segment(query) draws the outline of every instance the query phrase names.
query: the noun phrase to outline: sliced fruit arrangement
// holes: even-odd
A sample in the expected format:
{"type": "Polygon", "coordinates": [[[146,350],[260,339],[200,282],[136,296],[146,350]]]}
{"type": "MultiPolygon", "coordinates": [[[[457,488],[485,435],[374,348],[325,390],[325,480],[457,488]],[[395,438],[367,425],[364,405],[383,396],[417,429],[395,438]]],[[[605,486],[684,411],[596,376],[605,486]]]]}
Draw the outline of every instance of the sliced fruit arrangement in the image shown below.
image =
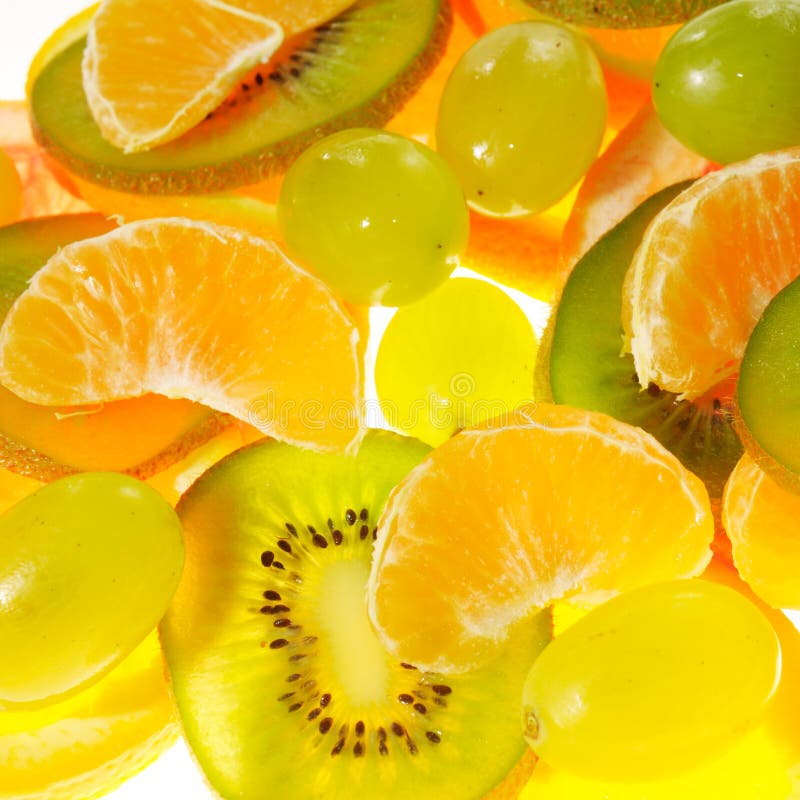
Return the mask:
{"type": "Polygon", "coordinates": [[[800,533],[796,524],[800,516],[800,495],[781,486],[748,455],[744,455],[726,484],[722,514],[723,524],[732,544],[733,561],[739,573],[755,593],[776,608],[800,608],[800,533]]]}
{"type": "Polygon", "coordinates": [[[550,638],[550,614],[540,614],[514,633],[488,666],[468,674],[446,678],[395,659],[382,648],[368,622],[365,595],[376,525],[390,489],[429,451],[421,442],[375,431],[366,437],[356,455],[316,454],[274,442],[256,444],[230,456],[205,473],[181,500],[178,510],[186,530],[187,565],[179,591],[160,631],[186,735],[213,788],[224,798],[257,797],[279,769],[282,798],[334,797],[439,798],[481,798],[499,784],[523,756],[524,743],[518,731],[519,699],[528,665],[550,638]]]}
{"type": "Polygon", "coordinates": [[[397,656],[435,671],[460,672],[486,659],[503,640],[514,623],[558,600],[572,597],[587,602],[656,581],[699,574],[708,563],[714,528],[707,492],[701,482],[645,432],[599,413],[540,403],[518,409],[511,424],[466,430],[443,444],[405,478],[392,495],[383,517],[369,584],[369,615],[385,646],[397,656]],[[422,536],[421,531],[447,531],[447,536],[422,536]]]}
{"type": "Polygon", "coordinates": [[[239,230],[181,219],[165,219],[131,223],[107,234],[63,247],[36,275],[8,313],[0,333],[0,382],[28,402],[50,405],[101,403],[151,393],[191,400],[232,415],[276,437],[323,449],[345,447],[359,435],[361,378],[357,328],[328,287],[292,264],[273,243],[253,237],[239,230]],[[333,404],[345,404],[341,420],[332,411],[333,404]]]}
{"type": "Polygon", "coordinates": [[[686,148],[667,131],[648,101],[627,126],[621,130],[608,147],[591,166],[583,180],[561,237],[561,256],[566,271],[570,270],[596,241],[648,198],[667,187],[691,178],[698,178],[708,170],[709,162],[686,148]]]}
{"type": "Polygon", "coordinates": [[[5,658],[0,666],[0,710],[12,710],[54,702],[76,692],[97,681],[143,641],[163,615],[180,579],[184,556],[181,526],[173,509],[155,490],[136,479],[114,473],[82,473],[50,483],[8,509],[0,518],[0,639],[14,658],[5,658]]]}
{"type": "Polygon", "coordinates": [[[91,21],[82,62],[83,86],[91,113],[105,140],[128,153],[142,151],[175,139],[195,126],[218,107],[248,69],[267,62],[283,42],[284,30],[274,19],[224,3],[210,3],[203,0],[174,0],[166,5],[155,0],[105,0],[91,21]]]}
{"type": "Polygon", "coordinates": [[[742,447],[734,427],[735,414],[732,384],[719,385],[695,401],[683,400],[652,383],[642,392],[632,357],[620,352],[624,331],[621,323],[623,282],[648,224],[676,197],[679,202],[688,184],[681,184],[664,190],[646,201],[595,244],[573,269],[550,316],[537,363],[536,397],[605,413],[650,432],[686,466],[704,480],[712,498],[721,498],[726,479],[742,454],[742,447]]]}
{"type": "Polygon", "coordinates": [[[706,581],[680,580],[641,587],[600,605],[556,638],[536,660],[527,678],[523,699],[522,719],[528,743],[544,762],[578,776],[609,781],[654,780],[683,772],[715,757],[760,723],[775,694],[781,675],[781,651],[777,634],[761,610],[734,589],[706,581]],[[734,682],[730,673],[735,670],[739,679],[734,682]]]}
{"type": "Polygon", "coordinates": [[[621,29],[630,28],[642,28],[681,23],[719,4],[722,0],[524,0],[537,10],[567,21],[584,25],[621,29]]]}
{"type": "Polygon", "coordinates": [[[130,655],[95,685],[63,701],[36,710],[0,711],[0,799],[5,800],[91,800],[106,794],[161,755],[178,737],[178,726],[173,704],[163,677],[162,655],[157,636],[154,632],[130,655]]]}
{"type": "Polygon", "coordinates": [[[534,332],[522,309],[502,290],[484,281],[466,278],[456,278],[447,282],[430,296],[396,313],[388,324],[380,343],[375,365],[375,381],[383,415],[395,429],[417,437],[434,446],[442,443],[459,430],[473,426],[492,417],[510,413],[532,399],[531,385],[537,344],[534,332]]]}
{"type": "Polygon", "coordinates": [[[82,38],[54,56],[40,70],[28,90],[34,133],[51,155],[74,174],[121,191],[174,194],[220,190],[256,182],[281,171],[311,143],[326,133],[356,124],[379,125],[387,121],[419,85],[443,51],[451,21],[448,0],[360,0],[340,16],[286,41],[266,68],[257,68],[243,77],[237,90],[209,117],[176,140],[146,152],[126,154],[105,140],[89,109],[84,92],[81,65],[86,44],[82,38]]]}
{"type": "MultiPolygon", "coordinates": [[[[230,423],[225,417],[197,404],[150,395],[138,399],[90,405],[83,403],[53,407],[27,402],[0,385],[0,466],[40,480],[51,480],[79,470],[108,470],[125,471],[145,478],[179,460],[193,448],[208,440],[230,423]]],[[[36,272],[60,248],[73,242],[101,235],[115,228],[113,223],[97,215],[83,214],[30,220],[0,229],[0,320],[4,319],[8,311],[36,272]]]]}
{"type": "MultiPolygon", "coordinates": [[[[800,738],[795,721],[800,710],[800,693],[796,678],[800,655],[800,633],[783,614],[759,601],[740,580],[733,569],[713,561],[703,578],[732,588],[759,607],[779,637],[781,654],[781,679],[773,698],[756,727],[746,731],[721,752],[688,770],[663,776],[657,780],[630,779],[616,782],[583,778],[540,762],[519,800],[672,800],[676,797],[723,797],[735,800],[788,800],[796,796],[798,766],[800,762],[800,738]]],[[[700,665],[694,658],[698,646],[711,648],[713,641],[725,641],[729,635],[719,624],[713,624],[705,630],[705,640],[683,650],[682,643],[692,644],[684,631],[672,642],[661,641],[658,645],[675,652],[679,659],[673,663],[661,662],[651,674],[654,689],[661,680],[671,680],[670,668],[685,669],[691,664],[700,665]]],[[[726,714],[727,700],[736,698],[741,680],[748,681],[748,662],[733,660],[715,672],[712,692],[722,699],[718,712],[696,722],[702,729],[709,730],[726,714]]],[[[648,717],[641,719],[645,736],[658,736],[663,733],[660,718],[648,717]]],[[[613,757],[607,732],[596,741],[595,755],[606,753],[613,757]]],[[[681,725],[680,734],[665,745],[667,749],[680,745],[684,735],[695,735],[694,729],[681,725]]],[[[674,701],[678,703],[689,702],[691,683],[684,683],[674,701]]],[[[642,636],[651,637],[654,626],[646,626],[642,636]]],[[[634,758],[629,763],[634,770],[638,764],[634,758]]],[[[623,670],[630,652],[620,665],[623,670]]],[[[731,730],[722,733],[729,738],[731,730]]]]}
{"type": "Polygon", "coordinates": [[[648,229],[626,277],[623,306],[623,320],[639,381],[645,387],[651,383],[685,397],[699,397],[723,380],[736,374],[749,336],[769,300],[800,273],[800,236],[793,221],[800,212],[800,147],[757,156],[705,176],[682,193],[657,215],[648,229]]]}
{"type": "Polygon", "coordinates": [[[757,154],[800,144],[800,101],[794,88],[795,77],[800,69],[800,3],[794,0],[765,4],[759,0],[737,0],[723,4],[689,23],[676,33],[663,50],[655,70],[653,98],[660,117],[670,131],[690,148],[717,162],[724,163],[743,160],[757,154]]]}

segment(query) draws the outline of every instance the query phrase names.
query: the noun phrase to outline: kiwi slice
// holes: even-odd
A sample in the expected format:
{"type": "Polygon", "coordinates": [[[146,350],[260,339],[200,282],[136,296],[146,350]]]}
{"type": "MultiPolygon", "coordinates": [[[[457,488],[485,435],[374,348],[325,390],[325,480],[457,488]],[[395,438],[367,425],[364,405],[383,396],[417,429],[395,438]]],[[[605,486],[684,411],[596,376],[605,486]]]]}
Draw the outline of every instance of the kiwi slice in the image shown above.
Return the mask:
{"type": "Polygon", "coordinates": [[[620,29],[652,27],[682,23],[727,0],[524,0],[531,6],[541,12],[575,24],[601,28],[615,28],[620,29]]]}
{"type": "MultiPolygon", "coordinates": [[[[519,720],[522,687],[530,665],[551,637],[551,615],[544,611],[519,628],[490,664],[472,673],[448,677],[419,670],[390,658],[367,621],[366,588],[378,519],[391,489],[430,449],[421,443],[383,430],[368,433],[357,455],[318,454],[273,441],[260,442],[235,452],[205,473],[182,498],[177,508],[185,530],[187,557],[182,582],[161,628],[162,642],[186,736],[212,787],[224,798],[299,800],[368,798],[430,800],[480,798],[502,782],[526,751],[519,720]]],[[[447,532],[431,530],[419,533],[437,536],[447,532]]]]}
{"type": "Polygon", "coordinates": [[[737,387],[737,399],[741,418],[739,422],[743,440],[749,453],[779,484],[796,493],[800,491],[800,376],[800,279],[795,279],[777,294],[770,302],[750,336],[741,364],[737,387]]]}
{"type": "Polygon", "coordinates": [[[81,177],[120,191],[169,194],[215,191],[258,182],[280,172],[312,142],[332,132],[351,126],[381,126],[397,112],[438,61],[446,43],[451,23],[449,0],[361,0],[340,16],[288,41],[269,64],[244,77],[238,90],[205,121],[175,141],[142,153],[125,154],[104,139],[91,114],[83,91],[81,67],[85,38],[80,39],[53,58],[36,77],[30,90],[31,120],[36,139],[66,168],[81,177]]]}
{"type": "Polygon", "coordinates": [[[689,184],[685,183],[665,189],[646,201],[596,243],[577,264],[570,275],[548,324],[537,361],[537,397],[605,413],[650,432],[680,459],[684,465],[704,480],[712,498],[721,498],[726,479],[741,455],[742,447],[734,428],[734,404],[731,385],[719,386],[709,394],[693,401],[684,401],[652,384],[643,390],[639,383],[631,355],[622,355],[624,334],[621,322],[623,281],[646,228],[655,215],[689,184]]]}
{"type": "MultiPolygon", "coordinates": [[[[154,395],[87,408],[55,408],[28,403],[0,385],[0,467],[43,481],[49,481],[81,470],[105,470],[124,471],[144,479],[178,461],[194,448],[209,440],[232,422],[230,418],[188,401],[176,401],[154,395]]],[[[117,226],[98,214],[76,214],[28,220],[0,228],[0,323],[33,274],[61,247],[72,242],[101,235],[117,226]]]]}

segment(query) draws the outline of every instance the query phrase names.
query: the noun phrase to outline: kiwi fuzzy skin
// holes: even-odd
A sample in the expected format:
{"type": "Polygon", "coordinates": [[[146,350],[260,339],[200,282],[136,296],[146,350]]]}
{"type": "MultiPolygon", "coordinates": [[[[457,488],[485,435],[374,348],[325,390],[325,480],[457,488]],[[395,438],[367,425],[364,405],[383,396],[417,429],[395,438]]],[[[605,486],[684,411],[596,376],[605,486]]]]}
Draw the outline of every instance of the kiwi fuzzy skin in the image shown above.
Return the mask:
{"type": "MultiPolygon", "coordinates": [[[[106,147],[110,147],[102,138],[88,110],[75,70],[86,40],[79,40],[57,55],[38,74],[30,90],[30,117],[34,138],[54,159],[71,173],[94,183],[122,192],[172,195],[217,192],[258,183],[280,174],[311,144],[329,134],[350,127],[381,127],[396,114],[433,70],[443,54],[452,28],[452,9],[449,0],[424,0],[435,11],[427,40],[421,50],[406,55],[406,61],[391,81],[355,105],[326,111],[327,116],[309,120],[305,127],[284,139],[248,148],[246,152],[235,152],[213,163],[199,161],[179,166],[148,167],[148,153],[168,153],[176,148],[191,151],[192,142],[213,140],[216,133],[236,124],[247,104],[229,101],[213,114],[206,131],[203,123],[175,142],[142,154],[123,155],[118,150],[110,160],[94,160],[74,151],[45,119],[52,100],[42,89],[68,63],[71,71],[63,86],[70,95],[68,115],[71,125],[76,120],[106,147]]],[[[297,39],[286,42],[270,65],[260,68],[264,90],[271,83],[262,76],[273,70],[292,72],[291,54],[308,41],[309,34],[301,34],[297,39]]],[[[351,9],[319,29],[327,30],[363,11],[372,13],[382,5],[393,6],[388,0],[360,0],[351,9]]],[[[241,83],[249,85],[248,95],[255,97],[258,93],[246,75],[241,83]]],[[[268,130],[270,113],[261,110],[259,116],[268,130]]],[[[296,92],[302,92],[302,79],[298,79],[296,92]]],[[[390,13],[401,13],[392,7],[390,13]]]]}
{"type": "Polygon", "coordinates": [[[683,23],[726,0],[524,0],[538,11],[570,23],[600,28],[635,29],[683,23]]]}
{"type": "Polygon", "coordinates": [[[541,342],[535,373],[534,397],[578,406],[607,413],[627,423],[639,426],[653,435],[704,481],[712,498],[721,498],[727,476],[741,455],[742,448],[733,427],[733,400],[728,386],[717,387],[718,391],[692,401],[683,401],[655,386],[640,387],[631,355],[623,355],[623,330],[621,322],[622,282],[646,227],[654,216],[689,183],[667,188],[647,200],[596,243],[576,265],[562,290],[559,303],[555,306],[541,342]]]}

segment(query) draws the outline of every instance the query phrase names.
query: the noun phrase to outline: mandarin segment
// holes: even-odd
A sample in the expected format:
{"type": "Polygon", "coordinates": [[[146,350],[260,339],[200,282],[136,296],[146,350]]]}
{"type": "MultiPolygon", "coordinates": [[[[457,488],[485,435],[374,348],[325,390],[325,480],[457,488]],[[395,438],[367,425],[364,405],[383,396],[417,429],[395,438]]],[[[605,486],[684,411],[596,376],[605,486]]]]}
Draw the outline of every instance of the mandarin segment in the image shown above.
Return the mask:
{"type": "Polygon", "coordinates": [[[604,415],[563,406],[536,404],[517,411],[513,425],[466,430],[439,447],[401,483],[392,495],[383,516],[369,586],[370,617],[386,646],[394,653],[426,667],[458,672],[485,658],[516,621],[557,600],[574,596],[586,604],[633,587],[667,579],[696,575],[708,563],[714,530],[707,492],[700,481],[645,432],[604,415]],[[418,602],[412,613],[408,604],[418,602]]]}
{"type": "Polygon", "coordinates": [[[0,712],[0,800],[7,800],[91,800],[109,792],[157,758],[177,739],[178,731],[173,705],[164,679],[161,652],[157,636],[154,632],[128,657],[97,684],[70,698],[37,710],[0,712]]]}
{"type": "Polygon", "coordinates": [[[733,561],[739,573],[756,594],[775,607],[800,608],[800,510],[800,496],[780,486],[748,455],[744,455],[732,473],[726,486],[723,505],[723,524],[732,544],[733,561]]]}
{"type": "Polygon", "coordinates": [[[141,151],[175,139],[196,125],[220,104],[242,75],[257,64],[266,63],[283,42],[284,31],[274,20],[221,2],[201,0],[105,0],[90,24],[83,61],[83,85],[91,112],[105,139],[127,153],[141,151]]]}
{"type": "Polygon", "coordinates": [[[195,401],[231,414],[276,437],[324,449],[346,447],[359,433],[361,373],[358,355],[359,332],[339,301],[322,282],[292,265],[274,244],[231,228],[177,218],[133,223],[111,233],[65,247],[40,270],[9,312],[0,334],[0,381],[27,401],[46,405],[89,404],[140,396],[148,392],[195,401]]]}
{"type": "Polygon", "coordinates": [[[748,338],[771,297],[800,274],[800,233],[793,223],[800,213],[800,147],[761,155],[704,176],[667,206],[652,222],[627,274],[624,292],[623,321],[640,383],[646,387],[650,382],[685,397],[696,397],[737,372],[748,338]]]}

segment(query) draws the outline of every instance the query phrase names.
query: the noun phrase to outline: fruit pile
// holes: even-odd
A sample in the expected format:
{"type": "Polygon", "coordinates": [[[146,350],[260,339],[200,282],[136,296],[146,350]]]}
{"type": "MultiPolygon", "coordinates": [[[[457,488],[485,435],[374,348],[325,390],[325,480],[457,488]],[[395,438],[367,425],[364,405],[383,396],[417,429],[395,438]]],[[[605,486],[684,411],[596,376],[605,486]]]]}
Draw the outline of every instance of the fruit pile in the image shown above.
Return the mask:
{"type": "Polygon", "coordinates": [[[110,792],[184,736],[206,781],[224,800],[440,800],[665,800],[679,797],[774,800],[800,798],[800,634],[781,609],[800,609],[800,128],[800,0],[169,0],[104,0],[67,22],[44,43],[30,68],[26,102],[0,105],[0,800],[91,800],[110,792]],[[527,311],[549,307],[540,337],[527,311]]]}

